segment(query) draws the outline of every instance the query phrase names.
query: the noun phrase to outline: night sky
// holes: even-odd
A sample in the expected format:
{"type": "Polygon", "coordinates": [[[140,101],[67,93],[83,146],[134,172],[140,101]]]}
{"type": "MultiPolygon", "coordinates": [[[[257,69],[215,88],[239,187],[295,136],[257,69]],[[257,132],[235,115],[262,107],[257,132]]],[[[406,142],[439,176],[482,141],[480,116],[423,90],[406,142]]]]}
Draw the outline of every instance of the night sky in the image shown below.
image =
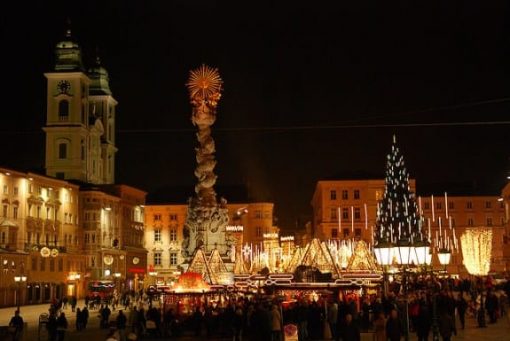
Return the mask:
{"type": "Polygon", "coordinates": [[[185,85],[189,70],[204,63],[218,68],[224,81],[224,91],[213,132],[217,147],[218,191],[229,199],[229,188],[246,188],[250,200],[274,201],[281,228],[293,228],[299,217],[311,214],[310,202],[317,180],[331,178],[382,177],[392,134],[396,134],[412,177],[416,178],[419,194],[441,191],[497,195],[504,184],[510,168],[509,124],[510,100],[510,3],[506,1],[426,1],[417,5],[415,1],[280,2],[252,1],[117,1],[33,1],[32,6],[20,1],[2,4],[0,27],[2,76],[0,133],[2,138],[0,164],[11,168],[42,169],[44,165],[44,134],[46,84],[43,73],[52,68],[54,45],[64,37],[67,16],[71,18],[73,37],[81,45],[85,64],[91,66],[97,46],[104,65],[110,73],[112,91],[119,104],[117,110],[117,181],[141,188],[154,194],[171,188],[167,200],[184,202],[192,193],[195,180],[193,175],[195,138],[190,119],[191,110],[185,85]]]}

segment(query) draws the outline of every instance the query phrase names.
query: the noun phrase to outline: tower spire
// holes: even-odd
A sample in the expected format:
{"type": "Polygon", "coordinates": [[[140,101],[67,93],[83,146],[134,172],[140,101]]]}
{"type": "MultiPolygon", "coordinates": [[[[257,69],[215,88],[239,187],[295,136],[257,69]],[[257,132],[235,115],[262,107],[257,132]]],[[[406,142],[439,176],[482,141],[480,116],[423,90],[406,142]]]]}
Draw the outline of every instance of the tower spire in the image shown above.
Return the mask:
{"type": "Polygon", "coordinates": [[[70,17],[67,17],[66,22],[66,32],[65,37],[69,39],[70,39],[72,35],[71,26],[71,21],[70,17]]]}

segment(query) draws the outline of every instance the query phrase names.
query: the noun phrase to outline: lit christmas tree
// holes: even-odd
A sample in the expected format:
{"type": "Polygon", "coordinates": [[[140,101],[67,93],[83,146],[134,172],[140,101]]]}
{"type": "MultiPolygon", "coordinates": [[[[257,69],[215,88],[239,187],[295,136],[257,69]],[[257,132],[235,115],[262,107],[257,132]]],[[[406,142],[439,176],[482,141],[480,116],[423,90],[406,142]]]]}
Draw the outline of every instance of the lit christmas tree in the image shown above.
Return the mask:
{"type": "Polygon", "coordinates": [[[391,148],[391,152],[387,157],[385,180],[385,190],[383,198],[378,206],[375,236],[378,243],[389,242],[394,244],[413,243],[425,241],[422,231],[422,221],[419,215],[415,194],[411,190],[409,184],[409,173],[405,166],[404,159],[399,149],[396,145],[396,139],[393,135],[393,143],[391,148]]]}

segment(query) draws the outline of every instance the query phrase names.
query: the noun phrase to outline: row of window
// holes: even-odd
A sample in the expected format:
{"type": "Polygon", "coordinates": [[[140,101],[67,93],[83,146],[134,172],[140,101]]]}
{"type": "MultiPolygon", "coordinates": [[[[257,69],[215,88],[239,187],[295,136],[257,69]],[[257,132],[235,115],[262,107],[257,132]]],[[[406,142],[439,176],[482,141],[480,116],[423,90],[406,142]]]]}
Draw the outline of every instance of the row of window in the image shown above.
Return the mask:
{"type": "MultiPolygon", "coordinates": [[[[344,200],[348,200],[349,198],[349,191],[347,190],[342,190],[341,193],[341,199],[344,200]]],[[[337,191],[335,190],[330,190],[330,200],[337,200],[337,191]]],[[[353,190],[353,199],[357,200],[360,199],[360,190],[353,190]]]]}
{"type": "MultiPolygon", "coordinates": [[[[78,217],[70,213],[64,212],[64,223],[69,224],[78,224],[78,217]]],[[[52,207],[46,207],[46,219],[55,219],[58,212],[58,210],[52,211],[52,207]]],[[[9,205],[3,203],[1,213],[3,218],[11,217],[9,214],[9,205]]],[[[18,213],[20,208],[16,205],[12,205],[12,218],[17,220],[19,215],[18,213]]],[[[35,213],[35,218],[41,218],[41,206],[37,205],[35,213]]],[[[33,205],[29,204],[28,213],[28,217],[34,217],[33,214],[32,206],[33,205]]]]}
{"type": "MultiPolygon", "coordinates": [[[[170,251],[169,254],[169,266],[174,266],[178,264],[178,255],[177,251],[170,251]]],[[[153,256],[153,260],[154,266],[163,266],[162,261],[162,256],[163,252],[154,252],[153,256]]]]}
{"type": "MultiPolygon", "coordinates": [[[[161,242],[162,240],[162,230],[160,229],[155,229],[154,232],[154,242],[161,242]]],[[[177,228],[170,228],[169,231],[169,237],[170,241],[176,241],[177,239],[177,228]]]]}
{"type": "MultiPolygon", "coordinates": [[[[38,231],[37,233],[27,232],[27,243],[32,244],[41,245],[41,235],[38,231]]],[[[44,237],[44,244],[51,246],[56,246],[60,245],[57,234],[51,235],[46,233],[44,237]]],[[[71,244],[78,245],[78,236],[69,234],[64,234],[64,246],[73,245],[71,244]]]]}
{"type": "MultiPolygon", "coordinates": [[[[169,220],[172,221],[177,221],[178,219],[178,215],[176,214],[169,214],[169,220]]],[[[156,221],[161,221],[162,219],[162,215],[160,214],[154,214],[153,216],[153,220],[156,221]]]]}
{"type": "MultiPolygon", "coordinates": [[[[29,183],[28,186],[28,193],[33,195],[34,191],[34,187],[36,187],[36,192],[40,197],[43,193],[44,186],[35,186],[31,183],[29,183]]],[[[52,191],[54,190],[47,190],[47,194],[48,198],[57,199],[59,199],[59,192],[58,190],[52,191]]],[[[7,196],[10,192],[10,189],[8,185],[4,183],[2,193],[7,196]]],[[[12,193],[15,197],[19,194],[19,187],[14,185],[12,189],[12,193]]],[[[69,193],[65,193],[65,196],[64,201],[67,202],[72,202],[72,196],[69,197],[69,193]]]]}
{"type": "MultiPolygon", "coordinates": [[[[440,210],[442,210],[444,205],[443,206],[443,202],[436,202],[435,205],[435,209],[440,210]]],[[[424,202],[423,207],[426,211],[431,209],[431,203],[429,202],[424,202]]],[[[493,206],[491,201],[485,201],[485,209],[491,209],[493,206]]],[[[473,202],[471,201],[467,201],[466,204],[466,209],[470,209],[469,210],[473,209],[473,202]]],[[[453,201],[449,201],[451,202],[448,202],[448,209],[452,210],[455,209],[455,204],[453,201]]],[[[500,209],[504,209],[504,202],[500,202],[500,209]]]]}
{"type": "MultiPolygon", "coordinates": [[[[342,228],[342,234],[343,238],[350,238],[352,230],[348,228],[344,228],[343,230],[342,228]]],[[[339,230],[335,228],[334,228],[332,229],[331,230],[331,238],[334,239],[338,239],[339,236],[338,235],[339,230]]],[[[361,228],[355,228],[354,231],[354,237],[356,238],[360,238],[361,236],[361,228]]]]}
{"type": "MultiPolygon", "coordinates": [[[[348,220],[351,218],[349,218],[351,209],[347,208],[342,208],[342,212],[341,219],[344,220],[348,220]]],[[[330,220],[337,220],[338,218],[338,208],[331,208],[330,211],[330,220]]],[[[361,209],[359,208],[354,208],[353,212],[354,214],[354,220],[360,220],[361,218],[361,209]]]]}
{"type": "MultiPolygon", "coordinates": [[[[59,258],[55,259],[53,258],[35,257],[31,257],[31,271],[47,271],[47,262],[48,264],[48,270],[51,272],[56,272],[54,271],[63,272],[64,270],[64,262],[63,258],[59,258]]],[[[70,271],[73,269],[79,271],[83,271],[83,262],[75,261],[75,262],[68,260],[67,263],[66,271],[70,271]]]]}

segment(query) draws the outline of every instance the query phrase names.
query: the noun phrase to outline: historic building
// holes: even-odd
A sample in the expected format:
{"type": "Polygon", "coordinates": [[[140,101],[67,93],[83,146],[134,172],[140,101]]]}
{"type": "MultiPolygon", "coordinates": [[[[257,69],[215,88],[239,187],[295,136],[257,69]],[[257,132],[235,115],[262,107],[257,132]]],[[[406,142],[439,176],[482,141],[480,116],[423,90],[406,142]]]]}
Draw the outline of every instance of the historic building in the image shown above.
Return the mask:
{"type": "Polygon", "coordinates": [[[16,304],[17,290],[20,289],[21,304],[49,302],[53,298],[67,294],[72,295],[77,294],[77,286],[68,280],[70,275],[83,272],[86,266],[82,251],[82,232],[80,227],[79,200],[79,187],[70,182],[32,173],[28,173],[2,168],[0,172],[1,206],[0,231],[0,263],[2,267],[2,274],[0,278],[0,306],[16,304]],[[26,282],[17,284],[14,281],[14,276],[26,276],[26,282]]]}
{"type": "Polygon", "coordinates": [[[95,280],[113,280],[121,291],[126,290],[137,290],[145,274],[146,264],[146,252],[143,246],[143,240],[144,234],[143,230],[144,206],[146,193],[138,189],[124,185],[113,185],[97,186],[82,186],[80,193],[80,210],[83,223],[83,242],[87,265],[86,269],[85,278],[90,281],[95,280]]]}
{"type": "Polygon", "coordinates": [[[109,184],[114,183],[114,176],[115,154],[117,150],[115,146],[115,108],[117,104],[110,91],[108,72],[102,67],[98,56],[94,66],[86,71],[83,65],[80,46],[72,38],[70,29],[68,29],[64,40],[57,44],[55,50],[55,63],[52,71],[44,74],[47,79],[47,100],[46,125],[44,129],[46,136],[46,158],[45,165],[47,175],[62,179],[68,179],[79,180],[85,183],[102,184],[109,184]]]}
{"type": "MultiPolygon", "coordinates": [[[[186,219],[188,206],[183,204],[146,205],[145,210],[145,247],[148,252],[147,262],[150,272],[157,273],[157,279],[152,279],[152,282],[169,283],[183,270],[186,259],[182,254],[183,230],[186,219]]],[[[229,220],[226,230],[236,239],[236,246],[249,244],[263,246],[266,241],[279,233],[279,229],[273,223],[274,203],[233,203],[227,205],[229,220]]]]}
{"type": "MultiPolygon", "coordinates": [[[[342,239],[361,238],[370,242],[372,234],[372,229],[375,224],[377,212],[377,203],[381,200],[384,193],[384,180],[373,179],[375,180],[332,180],[318,181],[311,203],[313,210],[313,235],[323,240],[330,239],[342,239]]],[[[415,181],[410,179],[411,190],[415,192],[415,181]]]]}
{"type": "MultiPolygon", "coordinates": [[[[375,225],[377,214],[377,204],[384,192],[385,182],[381,180],[335,180],[318,182],[311,202],[313,210],[313,234],[321,239],[362,239],[373,244],[373,229],[375,225]]],[[[503,247],[505,229],[508,219],[505,215],[505,205],[499,196],[447,196],[443,194],[438,196],[417,197],[419,208],[424,219],[423,223],[426,230],[430,223],[430,230],[433,240],[439,233],[441,223],[441,234],[447,233],[448,238],[453,238],[453,227],[458,239],[466,229],[476,227],[490,227],[493,231],[493,251],[491,263],[491,271],[506,271],[507,267],[504,260],[503,247]]],[[[459,250],[453,253],[448,269],[452,274],[467,273],[462,262],[462,254],[458,240],[459,250]]],[[[416,185],[414,180],[410,180],[411,191],[416,193],[416,185]]],[[[439,266],[438,258],[433,256],[434,265],[439,266]]]]}

